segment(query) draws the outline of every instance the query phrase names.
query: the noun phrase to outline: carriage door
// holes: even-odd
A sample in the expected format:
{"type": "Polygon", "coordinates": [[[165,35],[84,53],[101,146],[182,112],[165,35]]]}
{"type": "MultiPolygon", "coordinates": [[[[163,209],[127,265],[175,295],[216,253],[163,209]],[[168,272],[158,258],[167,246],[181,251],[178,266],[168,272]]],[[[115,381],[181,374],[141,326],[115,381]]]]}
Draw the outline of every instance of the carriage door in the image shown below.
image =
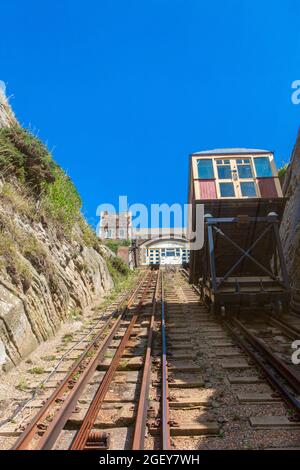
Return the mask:
{"type": "Polygon", "coordinates": [[[249,158],[244,158],[240,159],[232,159],[233,171],[233,178],[236,184],[237,188],[238,197],[242,198],[255,197],[257,196],[256,188],[254,180],[254,175],[252,167],[252,160],[249,158]]]}
{"type": "Polygon", "coordinates": [[[235,175],[235,164],[234,160],[230,159],[217,159],[216,162],[218,181],[218,190],[220,198],[232,198],[239,197],[238,192],[235,175]]]}
{"type": "Polygon", "coordinates": [[[232,159],[217,159],[216,163],[218,179],[218,186],[219,196],[222,198],[233,198],[256,197],[256,190],[253,176],[252,163],[250,158],[240,159],[232,159]]]}

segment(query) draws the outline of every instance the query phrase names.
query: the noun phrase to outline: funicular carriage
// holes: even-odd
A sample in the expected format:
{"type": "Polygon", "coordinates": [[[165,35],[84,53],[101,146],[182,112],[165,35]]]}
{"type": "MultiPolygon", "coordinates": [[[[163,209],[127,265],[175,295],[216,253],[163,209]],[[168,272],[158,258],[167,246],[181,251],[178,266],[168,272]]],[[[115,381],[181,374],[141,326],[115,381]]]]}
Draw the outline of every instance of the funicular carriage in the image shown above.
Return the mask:
{"type": "Polygon", "coordinates": [[[279,227],[285,204],[272,153],[267,151],[244,149],[225,149],[198,153],[191,155],[189,195],[189,202],[193,204],[192,217],[190,221],[193,230],[195,230],[195,204],[204,204],[204,244],[201,250],[190,252],[190,281],[199,286],[202,299],[213,312],[223,314],[256,307],[272,308],[276,312],[280,313],[288,308],[290,297],[289,282],[279,235],[279,227]]]}

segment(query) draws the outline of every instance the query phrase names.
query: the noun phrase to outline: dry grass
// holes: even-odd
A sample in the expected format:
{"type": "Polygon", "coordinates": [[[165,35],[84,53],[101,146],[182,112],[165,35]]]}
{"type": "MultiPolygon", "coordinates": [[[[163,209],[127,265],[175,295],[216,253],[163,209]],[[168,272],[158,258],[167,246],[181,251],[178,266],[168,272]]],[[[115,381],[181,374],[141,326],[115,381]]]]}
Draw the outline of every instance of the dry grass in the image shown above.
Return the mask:
{"type": "Polygon", "coordinates": [[[5,205],[5,206],[9,205],[13,210],[30,218],[35,218],[37,213],[34,200],[29,194],[25,187],[18,184],[17,181],[12,182],[8,181],[5,181],[0,189],[0,197],[5,205]]]}
{"type": "Polygon", "coordinates": [[[2,127],[13,126],[17,124],[17,121],[14,115],[6,97],[2,90],[0,88],[0,127],[2,127]]]}

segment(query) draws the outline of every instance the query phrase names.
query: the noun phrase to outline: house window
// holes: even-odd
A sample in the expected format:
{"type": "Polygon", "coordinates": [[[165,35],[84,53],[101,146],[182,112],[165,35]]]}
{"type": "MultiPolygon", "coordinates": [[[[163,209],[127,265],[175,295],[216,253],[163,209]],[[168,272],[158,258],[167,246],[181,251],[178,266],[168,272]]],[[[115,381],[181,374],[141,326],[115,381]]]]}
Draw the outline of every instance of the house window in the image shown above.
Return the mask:
{"type": "Polygon", "coordinates": [[[235,197],[235,193],[233,183],[229,183],[225,182],[227,183],[219,183],[220,189],[221,198],[222,197],[235,197]]]}
{"type": "Polygon", "coordinates": [[[211,159],[202,159],[197,161],[198,169],[198,175],[199,179],[214,179],[214,176],[213,163],[211,159]]]}
{"type": "Polygon", "coordinates": [[[257,177],[272,177],[272,171],[269,159],[268,157],[258,157],[254,159],[257,177]]]}
{"type": "Polygon", "coordinates": [[[240,183],[242,196],[247,197],[256,197],[256,191],[254,182],[242,182],[240,183]]]}

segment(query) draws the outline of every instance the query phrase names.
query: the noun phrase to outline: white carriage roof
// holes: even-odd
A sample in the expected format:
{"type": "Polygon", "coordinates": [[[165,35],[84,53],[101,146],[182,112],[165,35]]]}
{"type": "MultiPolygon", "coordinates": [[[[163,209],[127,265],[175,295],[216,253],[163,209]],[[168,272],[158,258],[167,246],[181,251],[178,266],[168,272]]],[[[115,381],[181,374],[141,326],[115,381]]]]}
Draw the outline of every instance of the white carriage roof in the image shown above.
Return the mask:
{"type": "Polygon", "coordinates": [[[214,149],[197,152],[194,152],[193,155],[210,154],[215,155],[222,154],[244,154],[265,153],[272,153],[271,151],[263,149],[259,149],[241,148],[217,148],[219,149],[214,149]]]}

